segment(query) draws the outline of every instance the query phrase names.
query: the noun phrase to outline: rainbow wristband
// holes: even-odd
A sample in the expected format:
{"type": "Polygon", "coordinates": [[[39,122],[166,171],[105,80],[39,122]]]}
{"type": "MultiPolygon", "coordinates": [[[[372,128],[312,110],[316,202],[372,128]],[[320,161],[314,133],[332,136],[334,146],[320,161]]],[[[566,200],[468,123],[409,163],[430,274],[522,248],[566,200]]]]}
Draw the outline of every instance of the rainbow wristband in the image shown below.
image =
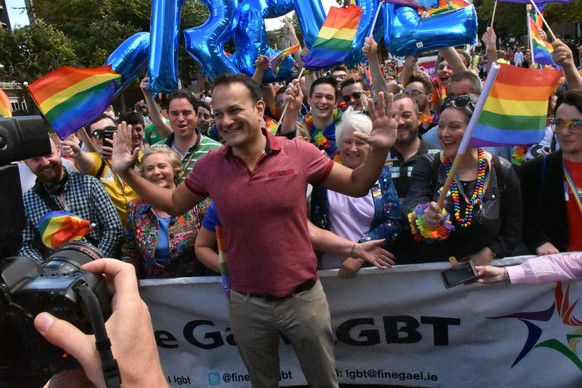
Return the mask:
{"type": "Polygon", "coordinates": [[[417,205],[408,215],[408,219],[411,227],[411,231],[416,241],[423,241],[429,243],[445,240],[454,228],[450,220],[450,214],[444,209],[441,211],[443,216],[440,223],[436,226],[431,228],[424,226],[424,212],[428,207],[428,203],[417,205]]]}

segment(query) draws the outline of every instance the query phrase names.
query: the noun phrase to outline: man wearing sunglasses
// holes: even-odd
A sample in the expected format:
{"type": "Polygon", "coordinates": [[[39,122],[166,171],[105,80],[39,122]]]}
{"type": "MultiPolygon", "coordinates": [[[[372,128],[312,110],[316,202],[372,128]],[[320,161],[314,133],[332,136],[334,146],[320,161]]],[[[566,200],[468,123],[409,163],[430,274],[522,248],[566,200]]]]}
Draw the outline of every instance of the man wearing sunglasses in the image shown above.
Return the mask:
{"type": "MultiPolygon", "coordinates": [[[[99,179],[113,203],[124,227],[126,222],[129,202],[138,196],[135,191],[111,170],[112,135],[117,129],[116,123],[108,116],[102,115],[88,125],[90,139],[100,152],[86,152],[80,149],[79,145],[69,140],[63,140],[62,145],[65,155],[72,158],[80,172],[93,176],[99,179]]],[[[129,112],[119,118],[132,126],[132,146],[140,150],[140,156],[143,151],[144,120],[139,112],[129,112]]]]}
{"type": "Polygon", "coordinates": [[[352,107],[356,111],[360,111],[364,110],[367,105],[368,93],[367,86],[364,80],[360,77],[347,77],[340,85],[340,91],[342,98],[346,105],[346,108],[352,107]]]}

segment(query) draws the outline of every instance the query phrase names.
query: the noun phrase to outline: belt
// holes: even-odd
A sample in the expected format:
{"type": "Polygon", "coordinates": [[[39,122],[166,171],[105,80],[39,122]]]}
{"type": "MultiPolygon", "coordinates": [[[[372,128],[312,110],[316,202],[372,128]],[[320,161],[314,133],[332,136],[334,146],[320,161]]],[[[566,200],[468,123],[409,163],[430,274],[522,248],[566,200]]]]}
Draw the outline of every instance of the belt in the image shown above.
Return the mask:
{"type": "Polygon", "coordinates": [[[282,301],[287,299],[299,293],[312,289],[316,283],[316,279],[308,279],[295,288],[289,295],[283,296],[275,296],[267,294],[253,293],[243,293],[244,295],[255,298],[261,298],[265,300],[272,301],[282,301]]]}

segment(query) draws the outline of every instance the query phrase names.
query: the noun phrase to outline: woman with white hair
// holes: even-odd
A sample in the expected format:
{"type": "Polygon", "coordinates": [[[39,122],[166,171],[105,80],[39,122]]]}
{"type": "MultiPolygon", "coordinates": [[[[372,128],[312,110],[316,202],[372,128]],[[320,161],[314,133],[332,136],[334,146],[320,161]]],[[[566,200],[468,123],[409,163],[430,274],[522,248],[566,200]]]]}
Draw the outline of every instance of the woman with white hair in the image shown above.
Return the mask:
{"type": "MultiPolygon", "coordinates": [[[[385,168],[381,174],[379,179],[366,196],[358,198],[348,196],[320,187],[314,188],[311,199],[311,221],[320,228],[329,230],[338,235],[349,240],[361,242],[378,239],[385,239],[387,247],[397,236],[401,231],[400,211],[400,204],[396,190],[392,182],[389,168],[385,168]]],[[[354,131],[370,134],[372,126],[372,120],[366,115],[350,108],[342,115],[342,120],[336,128],[336,142],[342,164],[353,169],[361,165],[368,157],[371,150],[370,146],[366,143],[354,136],[354,131]]],[[[355,277],[365,260],[349,257],[340,257],[329,254],[323,254],[320,258],[320,269],[340,269],[339,274],[340,278],[350,278],[355,277]]]]}

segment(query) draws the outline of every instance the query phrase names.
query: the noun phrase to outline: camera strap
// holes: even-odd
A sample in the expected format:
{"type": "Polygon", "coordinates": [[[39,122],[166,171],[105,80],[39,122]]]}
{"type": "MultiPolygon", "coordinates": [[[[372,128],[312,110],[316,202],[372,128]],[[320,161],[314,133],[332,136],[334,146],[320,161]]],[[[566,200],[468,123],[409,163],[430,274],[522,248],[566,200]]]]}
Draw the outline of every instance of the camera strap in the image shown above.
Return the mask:
{"type": "Polygon", "coordinates": [[[107,333],[99,300],[92,290],[85,283],[76,289],[81,299],[84,303],[87,311],[95,338],[95,344],[100,356],[103,374],[107,388],[119,388],[122,383],[118,364],[111,351],[111,343],[107,333]]]}

